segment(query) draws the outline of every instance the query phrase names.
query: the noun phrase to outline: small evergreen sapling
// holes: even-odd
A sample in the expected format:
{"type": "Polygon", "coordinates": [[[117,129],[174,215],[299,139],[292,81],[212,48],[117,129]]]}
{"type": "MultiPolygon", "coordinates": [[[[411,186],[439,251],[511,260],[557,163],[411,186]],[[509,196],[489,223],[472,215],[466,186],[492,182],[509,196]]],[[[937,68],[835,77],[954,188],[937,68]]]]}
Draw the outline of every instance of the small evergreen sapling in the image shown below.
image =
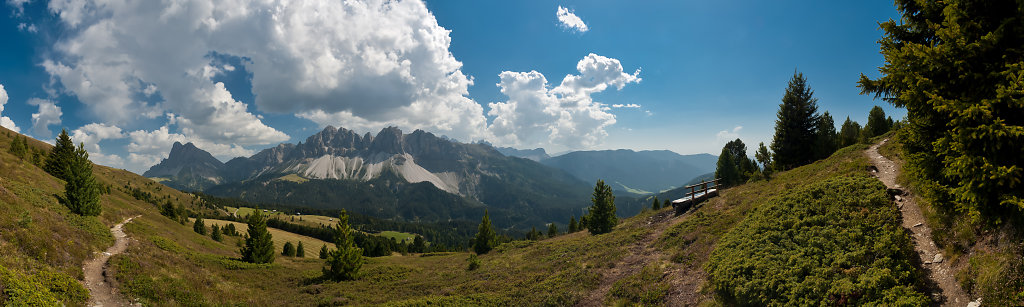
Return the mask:
{"type": "Polygon", "coordinates": [[[323,273],[325,277],[335,280],[351,280],[355,279],[364,261],[362,257],[363,250],[355,246],[354,235],[348,221],[348,216],[347,211],[342,210],[335,228],[335,240],[336,250],[329,252],[326,263],[327,267],[323,268],[323,273]]]}
{"type": "Polygon", "coordinates": [[[491,224],[488,211],[486,210],[478,229],[478,233],[475,238],[474,243],[474,252],[477,254],[485,254],[493,248],[497,240],[496,234],[491,224]]]}
{"type": "Polygon", "coordinates": [[[214,241],[221,242],[223,239],[220,225],[214,224],[211,227],[211,237],[214,241]]]}
{"type": "Polygon", "coordinates": [[[322,259],[327,259],[329,252],[327,247],[325,243],[320,250],[319,254],[319,258],[322,259]]]}
{"type": "Polygon", "coordinates": [[[283,251],[281,255],[289,257],[294,257],[296,256],[296,252],[295,247],[291,242],[286,242],[283,247],[283,251]]]}
{"type": "Polygon", "coordinates": [[[253,263],[270,263],[274,262],[275,252],[274,244],[272,240],[272,236],[267,230],[266,218],[261,214],[259,210],[255,210],[248,218],[248,234],[241,252],[243,261],[253,263]]]}
{"type": "Polygon", "coordinates": [[[305,252],[304,245],[302,241],[299,241],[297,246],[295,256],[301,258],[305,257],[305,252]]]}
{"type": "Polygon", "coordinates": [[[206,235],[206,229],[205,224],[202,218],[197,216],[194,222],[193,227],[194,232],[195,232],[201,235],[206,235]]]}

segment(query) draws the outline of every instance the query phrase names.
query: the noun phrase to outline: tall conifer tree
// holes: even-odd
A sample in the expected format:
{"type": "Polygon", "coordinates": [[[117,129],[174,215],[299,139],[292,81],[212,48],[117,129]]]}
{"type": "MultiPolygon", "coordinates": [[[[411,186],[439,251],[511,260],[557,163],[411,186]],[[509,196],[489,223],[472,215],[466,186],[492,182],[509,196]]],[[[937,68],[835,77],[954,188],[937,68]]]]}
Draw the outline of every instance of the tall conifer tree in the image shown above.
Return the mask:
{"type": "Polygon", "coordinates": [[[272,235],[268,232],[266,219],[258,208],[254,212],[250,214],[247,221],[248,227],[248,234],[241,252],[243,261],[253,263],[273,263],[275,256],[275,251],[274,244],[272,240],[272,235]]]}
{"type": "Polygon", "coordinates": [[[334,280],[352,280],[356,278],[359,270],[364,262],[363,255],[363,250],[355,245],[354,239],[355,235],[348,222],[348,216],[347,211],[342,210],[335,228],[335,239],[336,250],[329,252],[326,263],[327,267],[323,268],[323,272],[324,276],[334,280]]]}
{"type": "Polygon", "coordinates": [[[485,208],[485,213],[479,226],[478,227],[478,232],[474,241],[474,252],[477,254],[485,254],[493,248],[497,239],[496,234],[491,224],[488,211],[485,208]]]}
{"type": "Polygon", "coordinates": [[[778,111],[773,141],[771,147],[774,154],[773,160],[775,168],[780,171],[807,164],[815,160],[815,152],[814,148],[817,135],[817,99],[813,97],[813,93],[802,73],[795,72],[788,85],[778,111]]]}
{"type": "Polygon", "coordinates": [[[76,154],[76,149],[71,139],[64,128],[57,138],[54,146],[50,152],[43,168],[46,172],[57,178],[67,181],[69,177],[67,173],[69,172],[67,166],[70,165],[76,154]]]}
{"type": "Polygon", "coordinates": [[[84,144],[81,144],[67,161],[68,164],[64,165],[64,173],[66,177],[65,194],[66,205],[76,214],[90,216],[98,216],[101,212],[101,207],[99,201],[100,192],[92,172],[92,163],[87,152],[84,148],[84,144]]]}
{"type": "Polygon", "coordinates": [[[603,180],[597,180],[592,197],[592,205],[588,213],[587,226],[588,230],[593,234],[601,234],[610,232],[616,226],[618,222],[616,215],[616,208],[614,202],[615,198],[612,192],[611,186],[606,185],[603,180]]]}

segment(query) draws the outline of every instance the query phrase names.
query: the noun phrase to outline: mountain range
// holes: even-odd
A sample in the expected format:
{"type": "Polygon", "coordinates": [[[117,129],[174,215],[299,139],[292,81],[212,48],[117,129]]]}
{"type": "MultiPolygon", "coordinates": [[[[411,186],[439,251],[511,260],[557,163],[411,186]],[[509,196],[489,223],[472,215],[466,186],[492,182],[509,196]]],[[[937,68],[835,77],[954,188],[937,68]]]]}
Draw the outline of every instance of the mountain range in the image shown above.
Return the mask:
{"type": "MultiPolygon", "coordinates": [[[[408,221],[436,222],[457,219],[478,220],[485,208],[491,211],[494,223],[502,227],[527,227],[552,222],[564,223],[569,215],[581,216],[588,205],[594,182],[599,178],[605,180],[621,193],[626,192],[637,194],[668,189],[675,183],[681,184],[713,167],[715,157],[711,155],[682,156],[669,151],[636,151],[626,150],[574,152],[556,157],[548,157],[543,149],[521,150],[494,147],[485,143],[460,143],[420,130],[407,134],[394,127],[385,128],[375,135],[368,133],[361,135],[348,129],[329,126],[298,144],[285,143],[265,149],[250,157],[239,157],[223,163],[193,144],[175,143],[167,158],[143,174],[176,189],[199,191],[216,196],[237,198],[252,202],[322,209],[347,209],[380,218],[408,221]]],[[[619,209],[623,216],[634,214],[640,207],[625,206],[619,209]]]]}

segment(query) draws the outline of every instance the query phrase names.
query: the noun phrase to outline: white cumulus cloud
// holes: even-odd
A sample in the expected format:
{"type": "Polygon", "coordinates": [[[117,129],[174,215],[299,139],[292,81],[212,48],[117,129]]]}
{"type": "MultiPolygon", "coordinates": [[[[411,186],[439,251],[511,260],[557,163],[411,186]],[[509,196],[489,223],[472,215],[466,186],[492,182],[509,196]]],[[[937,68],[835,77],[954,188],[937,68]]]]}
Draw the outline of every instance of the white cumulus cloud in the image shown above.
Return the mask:
{"type": "Polygon", "coordinates": [[[641,105],[633,103],[629,103],[631,104],[614,104],[610,107],[615,108],[637,108],[637,109],[641,108],[641,105]]]}
{"type": "Polygon", "coordinates": [[[52,100],[36,98],[33,98],[27,101],[29,105],[33,105],[38,107],[38,112],[31,115],[32,119],[32,123],[33,135],[38,139],[49,139],[52,135],[52,134],[48,126],[61,124],[61,117],[63,114],[60,107],[52,100]]]}
{"type": "MultiPolygon", "coordinates": [[[[10,118],[5,116],[0,116],[0,126],[2,126],[15,132],[20,132],[20,129],[16,125],[10,118]]],[[[9,96],[2,84],[0,84],[0,115],[4,112],[4,105],[9,101],[9,96]]]]}
{"type": "Polygon", "coordinates": [[[567,28],[573,30],[580,32],[587,32],[589,28],[574,12],[565,7],[559,6],[556,13],[557,18],[562,25],[567,28]]]}
{"type": "Polygon", "coordinates": [[[604,104],[594,101],[590,95],[606,90],[610,86],[620,90],[627,84],[640,82],[639,69],[632,74],[625,73],[620,62],[616,59],[593,54],[589,54],[578,62],[577,69],[580,74],[565,76],[559,85],[552,88],[544,75],[536,71],[526,72],[501,72],[498,86],[509,99],[504,102],[489,103],[491,109],[487,114],[495,117],[489,129],[498,145],[519,146],[539,146],[552,145],[570,148],[592,147],[598,144],[607,136],[606,127],[615,123],[615,116],[607,112],[607,108],[604,104]]]}

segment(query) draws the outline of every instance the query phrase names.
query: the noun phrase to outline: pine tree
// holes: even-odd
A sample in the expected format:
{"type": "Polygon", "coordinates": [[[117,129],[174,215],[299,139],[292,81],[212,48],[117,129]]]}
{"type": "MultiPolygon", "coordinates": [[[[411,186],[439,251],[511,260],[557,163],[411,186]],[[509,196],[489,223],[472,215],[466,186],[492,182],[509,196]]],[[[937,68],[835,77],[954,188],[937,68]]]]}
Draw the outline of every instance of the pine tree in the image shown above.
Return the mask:
{"type": "Polygon", "coordinates": [[[721,179],[720,183],[726,186],[732,186],[744,183],[748,180],[753,173],[757,171],[757,166],[746,156],[746,145],[739,139],[727,143],[723,148],[719,158],[716,173],[716,177],[721,179]]]}
{"type": "Polygon", "coordinates": [[[576,220],[574,216],[571,216],[568,226],[568,233],[574,233],[578,231],[578,226],[576,220]]]}
{"type": "Polygon", "coordinates": [[[67,181],[69,177],[67,165],[70,165],[76,154],[76,149],[66,130],[62,129],[61,133],[56,140],[55,145],[50,152],[43,170],[57,178],[67,181]]]}
{"type": "Polygon", "coordinates": [[[411,246],[410,247],[410,251],[416,253],[422,253],[426,251],[426,246],[425,241],[423,237],[419,235],[416,235],[411,246]]]}
{"type": "Polygon", "coordinates": [[[194,232],[195,232],[201,235],[206,235],[206,229],[205,224],[202,218],[197,216],[194,222],[193,227],[194,232]]]}
{"type": "Polygon", "coordinates": [[[80,215],[91,216],[96,216],[100,214],[101,208],[99,201],[99,189],[92,172],[92,163],[87,152],[84,148],[84,144],[80,144],[78,148],[68,160],[63,172],[66,176],[65,193],[65,198],[66,204],[72,212],[80,215]]]}
{"type": "Polygon", "coordinates": [[[352,230],[348,222],[348,216],[347,211],[342,210],[335,228],[334,241],[335,239],[336,250],[329,252],[326,263],[327,267],[323,268],[323,273],[325,277],[335,280],[351,280],[355,279],[364,261],[362,254],[364,250],[355,246],[354,235],[352,230]]]}
{"type": "Polygon", "coordinates": [[[275,252],[274,244],[272,240],[272,236],[267,230],[267,223],[266,219],[257,208],[253,213],[249,214],[247,222],[248,226],[248,233],[243,247],[241,251],[243,261],[253,263],[270,263],[274,262],[275,252]]]}
{"type": "Polygon", "coordinates": [[[294,256],[301,258],[305,257],[304,245],[302,241],[299,241],[297,246],[296,249],[296,255],[294,256]]]}
{"type": "Polygon", "coordinates": [[[485,209],[485,213],[479,226],[477,234],[474,241],[474,252],[477,254],[485,254],[493,248],[497,239],[496,234],[491,224],[488,211],[485,209]]]}
{"type": "Polygon", "coordinates": [[[851,145],[856,144],[861,133],[861,129],[860,125],[856,122],[847,117],[846,121],[843,124],[839,133],[839,147],[844,148],[851,145]]]}
{"type": "Polygon", "coordinates": [[[815,151],[815,159],[823,159],[832,155],[837,149],[837,142],[838,134],[835,128],[835,124],[833,119],[828,112],[824,112],[819,118],[817,124],[817,131],[815,151]]]}
{"type": "Polygon", "coordinates": [[[660,203],[656,195],[653,199],[651,207],[654,210],[659,210],[660,208],[660,203]]]}
{"type": "Polygon", "coordinates": [[[588,229],[587,222],[587,215],[585,214],[581,216],[581,217],[578,224],[578,231],[580,231],[584,229],[588,229]]]}
{"type": "Polygon", "coordinates": [[[9,148],[9,152],[13,155],[19,158],[24,159],[28,151],[27,147],[23,141],[22,137],[16,135],[12,140],[9,148]]]}
{"type": "Polygon", "coordinates": [[[815,152],[814,147],[817,134],[817,99],[813,97],[813,93],[802,73],[796,72],[789,82],[778,111],[773,141],[770,146],[774,154],[773,159],[775,169],[781,171],[807,164],[813,161],[815,152]]]}
{"type": "Polygon", "coordinates": [[[763,142],[759,143],[757,152],[755,154],[755,158],[762,166],[762,173],[766,179],[770,179],[773,171],[772,160],[772,154],[764,144],[763,142]]]}
{"type": "Polygon", "coordinates": [[[616,226],[618,222],[616,215],[616,208],[614,202],[614,196],[611,187],[605,184],[603,180],[598,180],[591,199],[593,204],[589,211],[587,223],[588,230],[593,234],[602,234],[610,232],[616,226]]]}
{"type": "Polygon", "coordinates": [[[223,227],[223,231],[225,235],[233,236],[237,236],[238,234],[234,224],[232,223],[228,223],[227,225],[223,227]]]}
{"type": "Polygon", "coordinates": [[[548,230],[547,235],[549,238],[554,237],[558,235],[558,230],[556,225],[554,224],[556,223],[550,223],[549,226],[548,230]]]}
{"type": "Polygon", "coordinates": [[[319,258],[322,259],[327,259],[329,252],[327,247],[325,243],[320,250],[319,254],[319,258]]]}
{"type": "Polygon", "coordinates": [[[869,139],[873,137],[881,135],[889,131],[890,125],[882,108],[878,106],[874,106],[869,112],[868,121],[864,128],[866,134],[865,138],[869,139]]]}
{"type": "Polygon", "coordinates": [[[284,256],[291,257],[295,257],[296,253],[295,246],[290,242],[286,242],[283,247],[282,255],[284,256]]]}
{"type": "Polygon", "coordinates": [[[530,232],[527,233],[527,239],[530,240],[534,241],[539,240],[540,236],[539,230],[538,232],[535,226],[531,228],[530,232]]]}
{"type": "Polygon", "coordinates": [[[862,74],[859,83],[863,93],[869,93],[907,110],[903,141],[911,165],[918,169],[934,195],[945,195],[938,206],[951,206],[948,210],[967,213],[976,218],[984,214],[1000,221],[1010,214],[1019,215],[1024,206],[1024,148],[1021,144],[1024,139],[1024,106],[1021,102],[1021,93],[1024,89],[1024,26],[1024,3],[1010,0],[968,1],[925,1],[897,0],[896,4],[903,17],[879,24],[885,35],[879,41],[886,64],[879,69],[883,76],[873,81],[862,74]]]}
{"type": "Polygon", "coordinates": [[[221,242],[223,239],[221,229],[221,227],[214,223],[211,227],[211,237],[214,241],[221,242]]]}

